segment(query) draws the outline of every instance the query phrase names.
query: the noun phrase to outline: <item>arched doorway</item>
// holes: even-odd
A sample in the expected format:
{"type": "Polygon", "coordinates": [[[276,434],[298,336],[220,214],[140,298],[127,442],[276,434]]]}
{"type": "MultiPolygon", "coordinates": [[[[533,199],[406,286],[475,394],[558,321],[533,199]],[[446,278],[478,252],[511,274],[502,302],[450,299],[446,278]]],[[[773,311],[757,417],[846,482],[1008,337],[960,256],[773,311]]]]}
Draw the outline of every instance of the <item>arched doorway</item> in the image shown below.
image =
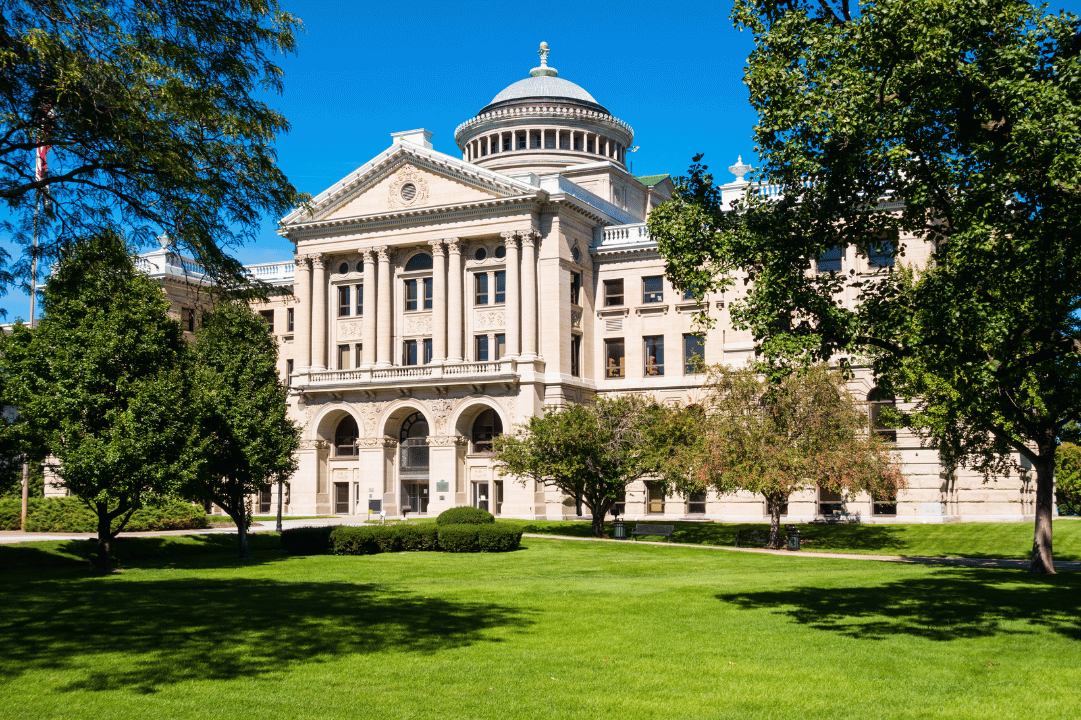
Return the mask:
{"type": "Polygon", "coordinates": [[[399,435],[399,473],[402,484],[402,507],[404,512],[427,513],[429,497],[429,450],[427,437],[429,433],[428,422],[422,413],[416,412],[407,417],[402,423],[399,435]]]}
{"type": "MultiPolygon", "coordinates": [[[[503,432],[502,421],[494,409],[489,408],[481,412],[472,423],[470,437],[473,455],[491,455],[493,451],[493,439],[503,432]]],[[[503,500],[503,481],[487,478],[483,480],[473,480],[470,484],[470,501],[473,506],[490,512],[496,515],[500,514],[503,500]]]]}

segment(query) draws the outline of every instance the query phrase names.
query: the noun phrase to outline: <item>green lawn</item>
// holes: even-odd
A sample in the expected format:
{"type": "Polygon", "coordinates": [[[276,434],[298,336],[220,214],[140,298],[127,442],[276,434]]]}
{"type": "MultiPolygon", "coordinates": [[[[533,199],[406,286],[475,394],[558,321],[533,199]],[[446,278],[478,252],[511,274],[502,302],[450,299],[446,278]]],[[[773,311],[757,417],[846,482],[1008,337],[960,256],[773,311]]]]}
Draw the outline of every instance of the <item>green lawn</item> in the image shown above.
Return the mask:
{"type": "MultiPolygon", "coordinates": [[[[1011,558],[1028,559],[1031,549],[1034,526],[1030,523],[950,523],[946,524],[909,524],[887,525],[855,524],[799,524],[803,549],[811,551],[941,557],[949,556],[979,558],[1011,558]]],[[[734,524],[657,521],[677,526],[671,542],[711,545],[733,546],[739,530],[754,529],[768,531],[769,524],[734,524]]],[[[1061,519],[1054,522],[1054,547],[1056,560],[1081,560],[1081,519],[1061,519]]],[[[527,533],[587,537],[591,535],[590,523],[575,521],[554,522],[515,520],[499,520],[518,525],[527,533]]],[[[611,523],[606,523],[606,532],[611,534],[611,523]]],[[[628,521],[629,530],[635,525],[635,521],[628,521]]]]}
{"type": "Polygon", "coordinates": [[[275,535],[253,536],[254,562],[238,563],[229,535],[126,539],[117,544],[123,571],[103,578],[87,572],[81,561],[92,544],[72,541],[0,547],[0,717],[13,718],[499,718],[797,718],[1075,718],[1081,715],[1081,620],[1077,611],[1081,573],[1032,578],[1025,573],[727,553],[693,548],[580,543],[531,538],[515,553],[470,555],[419,553],[350,557],[285,557],[275,550],[275,535]]]}

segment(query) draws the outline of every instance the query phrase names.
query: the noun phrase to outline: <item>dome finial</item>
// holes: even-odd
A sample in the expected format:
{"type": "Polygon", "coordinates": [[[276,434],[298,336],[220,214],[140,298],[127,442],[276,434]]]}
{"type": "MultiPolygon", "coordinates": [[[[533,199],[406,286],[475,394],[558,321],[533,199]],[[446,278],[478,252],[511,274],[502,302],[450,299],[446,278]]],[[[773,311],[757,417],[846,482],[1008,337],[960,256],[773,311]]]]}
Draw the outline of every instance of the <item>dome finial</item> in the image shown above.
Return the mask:
{"type": "Polygon", "coordinates": [[[530,77],[546,76],[557,77],[559,72],[555,69],[547,66],[547,59],[550,51],[547,42],[541,41],[538,53],[541,59],[541,66],[530,71],[530,77]]]}

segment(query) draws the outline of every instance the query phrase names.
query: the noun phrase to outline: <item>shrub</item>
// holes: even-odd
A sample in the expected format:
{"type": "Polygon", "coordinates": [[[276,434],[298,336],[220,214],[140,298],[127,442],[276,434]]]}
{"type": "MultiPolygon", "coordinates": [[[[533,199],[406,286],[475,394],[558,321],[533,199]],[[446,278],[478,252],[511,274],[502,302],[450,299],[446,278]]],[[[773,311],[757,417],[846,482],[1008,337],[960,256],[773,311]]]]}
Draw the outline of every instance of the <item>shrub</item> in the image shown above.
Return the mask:
{"type": "Polygon", "coordinates": [[[439,526],[432,523],[424,523],[420,524],[403,524],[395,526],[400,542],[400,549],[408,551],[433,551],[439,549],[439,526]]]}
{"type": "MultiPolygon", "coordinates": [[[[57,498],[30,498],[28,505],[27,532],[96,532],[97,515],[81,500],[74,497],[57,498]]],[[[134,513],[125,527],[124,531],[136,532],[157,530],[200,529],[208,526],[205,513],[202,508],[180,500],[170,500],[157,505],[140,509],[134,513]]],[[[0,530],[20,530],[21,498],[15,497],[0,500],[0,530]]],[[[120,522],[119,518],[114,521],[114,529],[120,522]]]]}
{"type": "Polygon", "coordinates": [[[81,499],[74,497],[63,497],[61,498],[44,498],[34,513],[28,514],[25,530],[29,532],[97,532],[97,517],[81,499]]]}
{"type": "Polygon", "coordinates": [[[179,500],[170,500],[159,505],[142,508],[134,513],[125,527],[124,531],[137,532],[165,530],[201,529],[209,526],[204,508],[179,500]]]}
{"type": "Polygon", "coordinates": [[[504,552],[519,549],[522,531],[519,527],[499,524],[477,526],[477,545],[480,552],[504,552]]]}
{"type": "MultiPolygon", "coordinates": [[[[21,496],[14,496],[0,499],[0,530],[7,531],[16,531],[21,529],[21,496]]],[[[28,520],[30,515],[36,512],[44,501],[44,498],[34,497],[28,498],[28,520]]]]}
{"type": "Polygon", "coordinates": [[[328,553],[330,534],[335,528],[329,526],[321,527],[306,526],[297,528],[285,529],[281,534],[281,547],[284,552],[293,555],[305,555],[324,554],[328,553]]]}
{"type": "Polygon", "coordinates": [[[495,522],[494,516],[485,510],[468,506],[462,506],[449,509],[441,513],[436,520],[437,525],[443,526],[452,525],[469,525],[490,524],[495,522]]]}
{"type": "Polygon", "coordinates": [[[337,555],[362,555],[398,551],[401,547],[401,541],[398,526],[338,526],[330,533],[329,553],[337,555]]]}
{"type": "Polygon", "coordinates": [[[458,553],[475,552],[479,551],[477,525],[460,524],[458,525],[444,525],[439,527],[439,546],[446,552],[458,553]]]}

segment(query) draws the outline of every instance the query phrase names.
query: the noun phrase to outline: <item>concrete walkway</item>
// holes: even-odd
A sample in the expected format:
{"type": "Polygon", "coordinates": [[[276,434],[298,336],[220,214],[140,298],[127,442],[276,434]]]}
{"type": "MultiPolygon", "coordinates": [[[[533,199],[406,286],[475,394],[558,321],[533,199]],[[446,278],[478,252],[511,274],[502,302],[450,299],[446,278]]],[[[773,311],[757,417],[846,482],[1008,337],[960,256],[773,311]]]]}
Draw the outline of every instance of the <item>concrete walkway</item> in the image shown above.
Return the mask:
{"type": "MultiPolygon", "coordinates": [[[[776,555],[791,557],[857,560],[949,566],[991,568],[1028,569],[1028,560],[1006,559],[881,555],[803,551],[772,550],[761,548],[741,548],[729,546],[699,545],[648,541],[618,540],[529,533],[522,536],[527,538],[538,539],[649,545],[676,548],[687,548],[776,555]]],[[[91,533],[24,533],[20,531],[0,531],[0,544],[11,544],[27,542],[90,539],[96,537],[91,533]]],[[[235,534],[235,527],[230,524],[206,529],[122,533],[122,537],[150,537],[209,534],[235,534]]],[[[283,519],[282,523],[283,529],[308,526],[349,525],[364,525],[364,516],[343,518],[283,519]]],[[[251,526],[250,533],[274,532],[276,523],[272,521],[258,521],[251,526]]],[[[1081,571],[1081,561],[1055,561],[1055,568],[1059,571],[1081,571]]]]}

